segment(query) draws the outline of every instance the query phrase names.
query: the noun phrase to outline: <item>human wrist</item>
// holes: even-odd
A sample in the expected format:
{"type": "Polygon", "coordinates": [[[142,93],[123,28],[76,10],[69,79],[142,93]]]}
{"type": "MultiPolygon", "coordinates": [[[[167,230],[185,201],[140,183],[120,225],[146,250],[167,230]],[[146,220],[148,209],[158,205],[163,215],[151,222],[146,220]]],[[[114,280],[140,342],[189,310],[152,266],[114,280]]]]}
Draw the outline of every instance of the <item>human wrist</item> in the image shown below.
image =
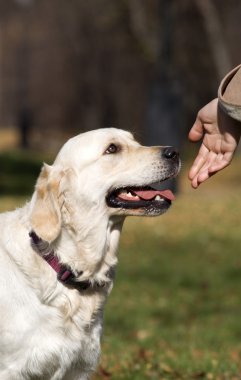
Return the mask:
{"type": "Polygon", "coordinates": [[[240,119],[237,117],[233,117],[233,112],[230,112],[228,111],[226,106],[223,106],[223,103],[219,100],[218,99],[218,103],[217,108],[218,106],[217,112],[218,124],[221,125],[223,124],[227,127],[224,129],[235,128],[240,129],[240,134],[241,132],[241,117],[240,119]]]}

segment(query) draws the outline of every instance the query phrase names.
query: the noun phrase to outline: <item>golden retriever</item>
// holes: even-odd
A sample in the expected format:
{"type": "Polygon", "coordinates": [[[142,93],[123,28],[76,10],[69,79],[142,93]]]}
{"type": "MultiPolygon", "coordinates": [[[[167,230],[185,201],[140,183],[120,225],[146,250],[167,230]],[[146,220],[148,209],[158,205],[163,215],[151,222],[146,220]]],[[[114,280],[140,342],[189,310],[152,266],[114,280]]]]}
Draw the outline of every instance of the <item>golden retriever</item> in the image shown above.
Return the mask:
{"type": "Polygon", "coordinates": [[[81,134],[69,140],[60,151],[52,166],[44,165],[38,179],[32,199],[23,208],[0,214],[0,271],[0,380],[88,380],[98,363],[102,325],[103,307],[111,290],[117,261],[117,250],[119,238],[124,219],[128,215],[160,215],[168,209],[174,197],[170,190],[156,190],[150,186],[155,183],[161,182],[178,174],[180,166],[178,154],[173,147],[145,147],[136,142],[130,133],[119,129],[107,128],[81,134]]]}

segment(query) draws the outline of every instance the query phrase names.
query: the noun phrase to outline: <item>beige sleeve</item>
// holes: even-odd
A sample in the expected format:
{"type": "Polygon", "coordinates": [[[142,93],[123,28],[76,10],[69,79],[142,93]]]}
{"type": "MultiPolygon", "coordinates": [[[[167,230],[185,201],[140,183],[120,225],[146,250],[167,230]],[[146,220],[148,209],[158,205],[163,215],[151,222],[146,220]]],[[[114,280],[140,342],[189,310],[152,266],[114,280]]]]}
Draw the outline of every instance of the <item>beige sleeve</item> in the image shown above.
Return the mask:
{"type": "Polygon", "coordinates": [[[236,120],[241,121],[241,64],[227,74],[221,82],[219,87],[218,92],[219,103],[223,110],[231,117],[236,120]]]}

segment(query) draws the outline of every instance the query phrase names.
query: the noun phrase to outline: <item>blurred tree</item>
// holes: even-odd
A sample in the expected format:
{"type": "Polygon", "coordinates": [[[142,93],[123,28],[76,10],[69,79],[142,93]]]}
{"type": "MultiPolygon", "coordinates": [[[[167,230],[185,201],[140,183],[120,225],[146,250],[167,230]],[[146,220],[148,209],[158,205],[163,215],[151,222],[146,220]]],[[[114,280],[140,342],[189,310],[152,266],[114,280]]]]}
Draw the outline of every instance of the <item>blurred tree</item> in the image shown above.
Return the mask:
{"type": "Polygon", "coordinates": [[[30,145],[30,134],[33,124],[33,115],[32,106],[30,98],[30,79],[29,77],[31,69],[30,64],[30,42],[28,38],[28,17],[29,7],[33,4],[33,0],[15,0],[15,2],[24,8],[24,13],[22,19],[21,32],[21,36],[17,50],[17,74],[16,103],[18,104],[17,109],[16,121],[17,127],[19,131],[20,141],[20,147],[23,149],[28,149],[30,145]]]}
{"type": "Polygon", "coordinates": [[[148,106],[147,121],[147,127],[146,140],[151,146],[160,142],[164,145],[173,145],[180,148],[180,137],[182,130],[182,97],[180,84],[177,69],[173,60],[173,50],[175,46],[173,39],[176,26],[175,10],[175,2],[172,0],[159,2],[159,11],[160,26],[159,37],[159,50],[155,65],[155,75],[151,83],[148,106]]]}
{"type": "Polygon", "coordinates": [[[232,66],[230,56],[226,42],[224,38],[219,38],[223,35],[222,31],[222,27],[219,13],[213,1],[211,0],[196,0],[196,3],[201,15],[205,29],[207,37],[207,41],[209,45],[211,54],[216,67],[216,71],[219,78],[221,80],[225,74],[229,71],[231,66],[232,66]]]}

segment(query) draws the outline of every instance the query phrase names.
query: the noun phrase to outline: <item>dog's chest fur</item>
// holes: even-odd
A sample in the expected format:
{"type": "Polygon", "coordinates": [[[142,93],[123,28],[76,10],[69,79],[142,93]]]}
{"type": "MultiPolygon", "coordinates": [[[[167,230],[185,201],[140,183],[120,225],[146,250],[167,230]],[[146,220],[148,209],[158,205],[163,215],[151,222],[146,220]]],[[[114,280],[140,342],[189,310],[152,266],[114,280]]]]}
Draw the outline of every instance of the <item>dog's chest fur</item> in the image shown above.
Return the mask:
{"type": "Polygon", "coordinates": [[[11,212],[3,218],[5,229],[0,217],[0,226],[3,232],[3,237],[0,249],[0,263],[3,267],[12,269],[7,273],[3,272],[0,278],[0,285],[2,289],[0,302],[1,316],[1,325],[0,370],[1,380],[27,380],[34,379],[55,380],[87,379],[90,373],[96,368],[100,352],[100,339],[102,327],[102,315],[104,303],[113,283],[111,282],[103,289],[94,290],[89,289],[81,293],[77,290],[67,288],[56,281],[56,275],[44,260],[33,253],[30,248],[27,232],[22,226],[18,217],[13,220],[11,212]],[[18,225],[14,237],[6,225],[9,221],[10,226],[18,225]],[[21,249],[21,260],[18,258],[21,249]],[[25,241],[22,236],[26,236],[25,241]],[[34,271],[38,271],[37,276],[34,271]],[[30,272],[29,267],[33,268],[30,272]]]}
{"type": "MultiPolygon", "coordinates": [[[[23,307],[22,312],[14,313],[8,312],[8,318],[11,325],[11,334],[6,327],[1,337],[3,345],[4,351],[2,355],[4,366],[2,369],[1,380],[39,379],[71,379],[70,375],[71,369],[75,368],[80,374],[89,373],[95,369],[98,360],[100,349],[100,341],[102,318],[100,313],[95,316],[92,322],[87,323],[83,318],[84,314],[80,304],[77,310],[71,315],[65,316],[54,307],[39,304],[29,293],[28,301],[22,299],[23,307]],[[19,330],[19,323],[21,323],[21,333],[19,330]],[[31,308],[23,304],[27,302],[31,308]],[[12,328],[16,325],[16,329],[12,328]]],[[[69,307],[77,306],[70,303],[69,307]]]]}
{"type": "Polygon", "coordinates": [[[100,338],[102,326],[102,318],[101,311],[98,310],[98,303],[101,308],[101,303],[98,299],[93,306],[93,300],[88,300],[88,295],[82,297],[74,290],[74,294],[69,297],[67,293],[55,297],[54,301],[46,305],[42,303],[37,298],[31,291],[27,292],[22,288],[19,281],[19,289],[14,295],[10,294],[13,304],[12,308],[8,307],[5,311],[6,315],[6,321],[4,331],[1,332],[2,352],[2,363],[4,363],[4,368],[0,366],[1,380],[15,380],[42,379],[46,380],[53,379],[72,379],[69,372],[74,368],[84,376],[85,371],[88,374],[96,368],[100,351],[100,338]],[[52,306],[58,303],[58,307],[52,306]],[[20,374],[24,374],[22,378],[20,374]]]}

